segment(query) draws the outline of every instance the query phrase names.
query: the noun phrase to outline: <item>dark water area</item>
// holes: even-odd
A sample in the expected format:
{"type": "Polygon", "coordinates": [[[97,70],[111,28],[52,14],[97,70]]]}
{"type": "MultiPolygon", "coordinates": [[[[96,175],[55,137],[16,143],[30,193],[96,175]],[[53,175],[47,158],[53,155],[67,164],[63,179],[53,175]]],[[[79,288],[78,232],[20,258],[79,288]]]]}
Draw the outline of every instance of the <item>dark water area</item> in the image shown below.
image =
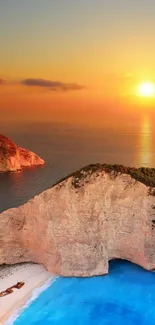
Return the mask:
{"type": "Polygon", "coordinates": [[[34,325],[34,324],[41,325],[45,324],[60,325],[110,325],[155,325],[155,273],[146,271],[137,265],[121,260],[114,260],[110,262],[108,275],[89,278],[64,278],[58,277],[47,290],[42,293],[36,300],[32,302],[30,306],[21,313],[13,325],[23,325],[27,324],[34,325]]]}
{"type": "Polygon", "coordinates": [[[155,148],[154,144],[155,136],[154,126],[152,120],[145,117],[137,123],[133,121],[123,124],[123,120],[118,126],[106,125],[106,124],[99,128],[87,127],[80,127],[67,124],[45,123],[24,125],[16,127],[1,127],[0,132],[8,136],[18,145],[32,150],[45,159],[46,163],[44,167],[30,168],[24,169],[20,172],[16,173],[0,174],[0,212],[9,208],[19,206],[28,200],[46,189],[51,187],[56,181],[74,171],[86,165],[93,163],[116,163],[131,166],[141,167],[139,166],[151,167],[155,167],[155,148]]]}

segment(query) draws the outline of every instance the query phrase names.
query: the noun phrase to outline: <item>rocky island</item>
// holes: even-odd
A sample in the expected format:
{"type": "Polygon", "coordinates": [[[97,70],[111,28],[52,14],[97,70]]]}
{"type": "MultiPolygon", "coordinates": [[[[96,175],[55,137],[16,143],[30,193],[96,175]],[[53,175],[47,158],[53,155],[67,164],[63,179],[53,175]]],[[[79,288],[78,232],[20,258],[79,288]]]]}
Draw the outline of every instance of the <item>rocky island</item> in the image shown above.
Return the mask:
{"type": "Polygon", "coordinates": [[[13,142],[8,138],[5,136],[0,134],[0,172],[14,172],[22,169],[22,167],[26,167],[42,165],[46,162],[42,159],[34,153],[26,149],[19,147],[13,142]]]}
{"type": "Polygon", "coordinates": [[[51,188],[36,196],[25,204],[16,208],[10,209],[0,214],[0,264],[13,264],[23,262],[33,262],[43,264],[47,270],[55,274],[59,274],[63,276],[89,276],[105,274],[108,272],[108,262],[112,259],[118,258],[128,260],[150,270],[155,269],[155,169],[141,168],[138,169],[114,165],[97,164],[88,166],[67,177],[56,184],[51,188]]]}

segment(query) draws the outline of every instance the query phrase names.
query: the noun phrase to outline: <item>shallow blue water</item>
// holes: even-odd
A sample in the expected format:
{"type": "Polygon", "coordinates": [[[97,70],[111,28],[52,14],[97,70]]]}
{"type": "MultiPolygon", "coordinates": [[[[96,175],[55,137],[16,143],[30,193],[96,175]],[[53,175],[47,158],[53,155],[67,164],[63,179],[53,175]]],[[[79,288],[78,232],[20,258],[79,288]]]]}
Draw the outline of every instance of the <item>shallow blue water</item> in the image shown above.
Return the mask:
{"type": "Polygon", "coordinates": [[[32,324],[41,325],[45,324],[60,325],[143,325],[155,325],[155,273],[148,272],[137,266],[126,261],[118,261],[111,261],[110,266],[109,275],[90,278],[57,278],[55,282],[34,301],[19,317],[15,322],[14,325],[21,325],[32,324]]]}

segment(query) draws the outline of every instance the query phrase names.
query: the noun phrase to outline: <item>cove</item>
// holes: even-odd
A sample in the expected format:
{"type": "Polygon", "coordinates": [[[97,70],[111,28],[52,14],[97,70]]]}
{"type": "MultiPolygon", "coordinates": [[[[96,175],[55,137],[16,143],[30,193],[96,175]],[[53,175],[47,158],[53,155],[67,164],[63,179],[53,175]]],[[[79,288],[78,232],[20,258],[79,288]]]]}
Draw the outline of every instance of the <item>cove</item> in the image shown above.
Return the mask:
{"type": "Polygon", "coordinates": [[[52,285],[45,291],[26,309],[19,316],[14,323],[14,325],[50,325],[112,325],[155,325],[155,273],[147,271],[136,265],[124,260],[114,260],[109,262],[109,274],[107,275],[89,278],[66,278],[58,277],[52,285]]]}

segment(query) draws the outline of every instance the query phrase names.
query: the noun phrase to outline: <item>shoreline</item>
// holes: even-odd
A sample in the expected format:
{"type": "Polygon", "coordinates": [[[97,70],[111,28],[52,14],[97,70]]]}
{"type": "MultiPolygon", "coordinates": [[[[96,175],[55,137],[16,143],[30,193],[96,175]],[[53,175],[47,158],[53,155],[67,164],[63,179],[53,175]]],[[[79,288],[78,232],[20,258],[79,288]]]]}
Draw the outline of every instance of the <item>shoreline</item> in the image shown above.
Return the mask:
{"type": "Polygon", "coordinates": [[[24,286],[20,289],[14,289],[14,292],[10,294],[0,298],[0,325],[11,325],[15,321],[18,316],[34,299],[51,284],[55,277],[45,269],[43,265],[41,265],[30,263],[24,263],[16,265],[0,267],[0,292],[15,284],[20,281],[25,282],[24,286]]]}

